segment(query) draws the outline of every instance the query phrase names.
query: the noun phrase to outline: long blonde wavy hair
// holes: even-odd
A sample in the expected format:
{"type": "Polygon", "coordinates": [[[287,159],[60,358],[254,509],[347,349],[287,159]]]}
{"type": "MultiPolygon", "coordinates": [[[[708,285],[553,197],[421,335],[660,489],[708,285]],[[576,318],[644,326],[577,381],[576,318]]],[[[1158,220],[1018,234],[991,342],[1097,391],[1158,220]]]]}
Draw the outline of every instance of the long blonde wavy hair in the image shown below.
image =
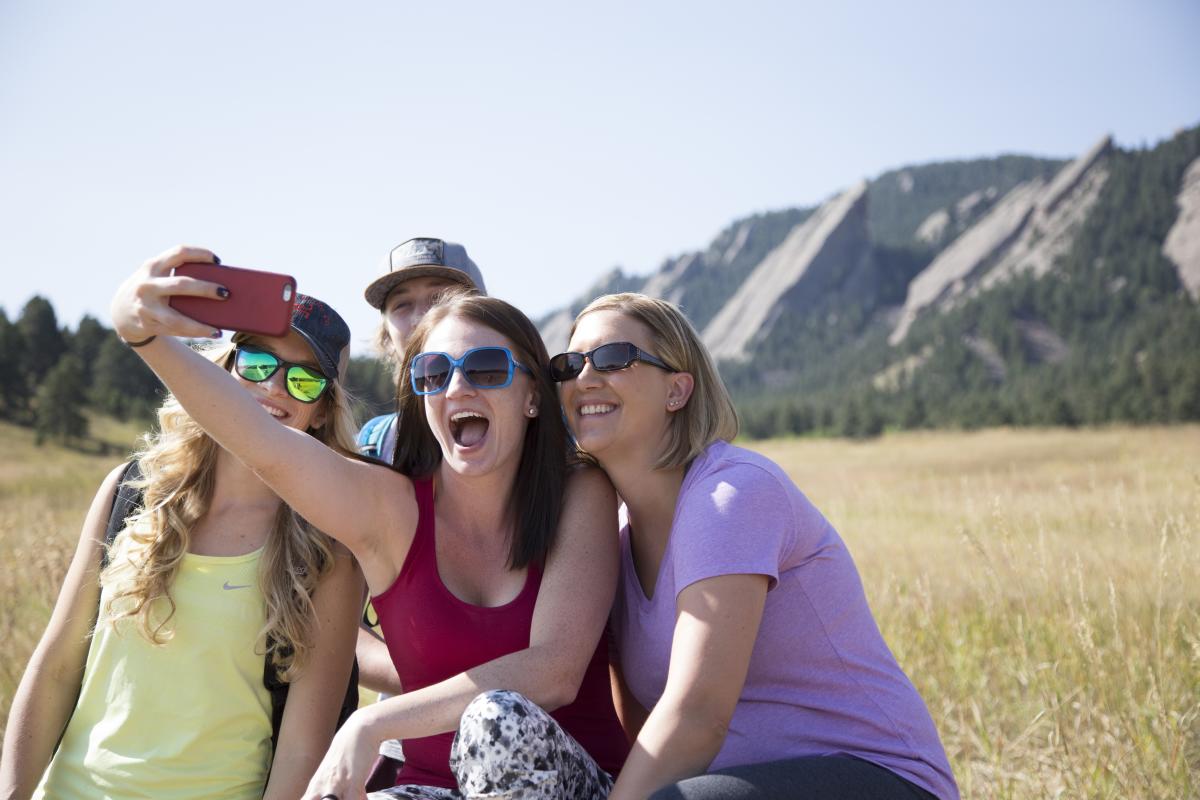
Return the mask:
{"type": "MultiPolygon", "coordinates": [[[[136,456],[143,478],[130,484],[143,491],[143,509],[129,517],[109,549],[108,566],[101,572],[101,585],[111,590],[97,623],[114,625],[124,618],[132,619],[139,633],[154,644],[164,644],[173,636],[168,624],[176,609],[170,589],[189,548],[192,528],[206,514],[213,495],[219,446],[194,421],[171,394],[157,411],[158,428],[145,436],[136,456]]],[[[257,643],[271,659],[281,679],[291,682],[299,673],[309,656],[314,635],[315,617],[311,596],[322,577],[333,567],[333,541],[281,502],[258,565],[258,584],[266,602],[266,618],[257,643]]],[[[323,400],[327,409],[325,425],[308,432],[335,450],[353,454],[355,429],[350,396],[338,381],[332,380],[323,400]]],[[[233,360],[233,346],[228,344],[205,351],[209,358],[229,371],[233,360]]]]}

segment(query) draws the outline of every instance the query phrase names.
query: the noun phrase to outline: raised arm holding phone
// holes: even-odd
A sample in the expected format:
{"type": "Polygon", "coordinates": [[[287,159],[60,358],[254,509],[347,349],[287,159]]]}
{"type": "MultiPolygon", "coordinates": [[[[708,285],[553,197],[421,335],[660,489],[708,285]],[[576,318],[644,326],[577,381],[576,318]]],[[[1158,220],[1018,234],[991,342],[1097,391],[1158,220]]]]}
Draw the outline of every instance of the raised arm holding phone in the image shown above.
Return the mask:
{"type": "Polygon", "coordinates": [[[344,544],[358,559],[386,633],[406,693],[358,711],[340,731],[303,797],[358,798],[381,739],[404,738],[409,759],[393,797],[446,797],[444,789],[469,795],[495,789],[498,781],[546,781],[534,763],[554,762],[559,785],[572,785],[571,797],[604,797],[627,748],[612,708],[603,631],[616,582],[615,495],[602,472],[584,467],[568,472],[565,430],[547,370],[548,357],[532,322],[511,306],[493,298],[461,296],[440,303],[415,330],[401,388],[402,427],[393,469],[343,455],[286,426],[268,424],[270,413],[238,389],[232,378],[174,337],[211,335],[209,328],[178,313],[168,305],[172,294],[221,299],[220,284],[170,276],[175,265],[213,259],[208,251],[180,247],[144,264],[118,291],[112,303],[113,325],[126,341],[151,341],[136,349],[201,427],[306,519],[344,544]],[[498,716],[515,735],[494,741],[498,716]],[[419,628],[452,618],[457,627],[419,628]],[[450,744],[456,730],[461,744],[452,754],[450,744]]]}

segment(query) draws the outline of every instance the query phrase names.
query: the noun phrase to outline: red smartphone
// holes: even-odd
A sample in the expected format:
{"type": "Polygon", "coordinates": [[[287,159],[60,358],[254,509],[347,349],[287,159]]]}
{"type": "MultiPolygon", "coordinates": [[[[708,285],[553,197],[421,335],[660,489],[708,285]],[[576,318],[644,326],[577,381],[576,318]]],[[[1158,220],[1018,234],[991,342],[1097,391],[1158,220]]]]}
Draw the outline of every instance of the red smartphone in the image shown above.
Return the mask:
{"type": "Polygon", "coordinates": [[[180,295],[172,296],[169,302],[171,307],[188,317],[220,329],[282,337],[289,330],[297,283],[293,277],[283,274],[205,263],[184,263],[175,268],[173,274],[191,277],[220,284],[230,290],[229,297],[222,300],[180,295]]]}

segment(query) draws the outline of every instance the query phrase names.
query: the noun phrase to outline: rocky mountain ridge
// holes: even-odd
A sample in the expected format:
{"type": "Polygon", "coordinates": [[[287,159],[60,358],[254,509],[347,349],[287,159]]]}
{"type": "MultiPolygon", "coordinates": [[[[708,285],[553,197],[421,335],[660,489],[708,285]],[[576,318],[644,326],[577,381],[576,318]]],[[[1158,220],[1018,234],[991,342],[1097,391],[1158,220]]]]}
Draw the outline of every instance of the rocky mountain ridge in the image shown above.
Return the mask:
{"type": "MultiPolygon", "coordinates": [[[[540,321],[549,349],[563,349],[575,313],[596,294],[634,289],[678,303],[687,313],[718,360],[739,401],[757,402],[781,389],[834,394],[867,388],[874,393],[899,394],[953,362],[963,380],[981,390],[1026,381],[1033,368],[1071,370],[1077,352],[1095,349],[1087,342],[1074,342],[1079,326],[1097,313],[1126,314],[1130,302],[1119,296],[1145,284],[1189,326],[1186,310],[1175,309],[1176,298],[1200,300],[1200,129],[1191,129],[1148,151],[1121,151],[1108,135],[1071,161],[1016,156],[905,167],[851,186],[816,208],[787,210],[736,221],[705,249],[673,258],[645,277],[614,271],[569,307],[540,321]],[[1102,308],[1077,319],[1059,314],[1047,297],[1080,292],[1102,308]],[[1140,214],[1122,214],[1133,203],[1140,214]],[[1107,265],[1106,254],[1124,262],[1107,265]]],[[[1143,291],[1130,296],[1140,315],[1154,313],[1143,291]]]]}
{"type": "Polygon", "coordinates": [[[964,293],[981,291],[1026,269],[1040,276],[1049,270],[1055,259],[1069,248],[1079,224],[1095,201],[1107,176],[1103,159],[1112,147],[1111,137],[1105,136],[1086,153],[1060,170],[1048,183],[1037,177],[1016,187],[998,201],[993,209],[961,235],[930,263],[912,282],[899,320],[889,337],[889,344],[899,344],[918,315],[934,305],[947,306],[964,293]]]}

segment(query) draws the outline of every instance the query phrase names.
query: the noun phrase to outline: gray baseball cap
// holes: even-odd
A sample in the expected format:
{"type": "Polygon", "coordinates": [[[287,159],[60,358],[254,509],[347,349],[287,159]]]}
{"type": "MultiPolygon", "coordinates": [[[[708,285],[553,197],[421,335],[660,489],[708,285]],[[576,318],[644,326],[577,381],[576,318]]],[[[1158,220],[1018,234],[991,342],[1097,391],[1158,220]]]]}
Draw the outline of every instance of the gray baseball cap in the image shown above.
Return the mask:
{"type": "Polygon", "coordinates": [[[373,281],[364,292],[365,300],[374,307],[381,310],[390,291],[400,283],[414,278],[432,276],[445,278],[486,294],[486,289],[479,267],[470,259],[463,245],[435,238],[417,237],[408,240],[393,248],[384,261],[385,274],[373,281]]]}

